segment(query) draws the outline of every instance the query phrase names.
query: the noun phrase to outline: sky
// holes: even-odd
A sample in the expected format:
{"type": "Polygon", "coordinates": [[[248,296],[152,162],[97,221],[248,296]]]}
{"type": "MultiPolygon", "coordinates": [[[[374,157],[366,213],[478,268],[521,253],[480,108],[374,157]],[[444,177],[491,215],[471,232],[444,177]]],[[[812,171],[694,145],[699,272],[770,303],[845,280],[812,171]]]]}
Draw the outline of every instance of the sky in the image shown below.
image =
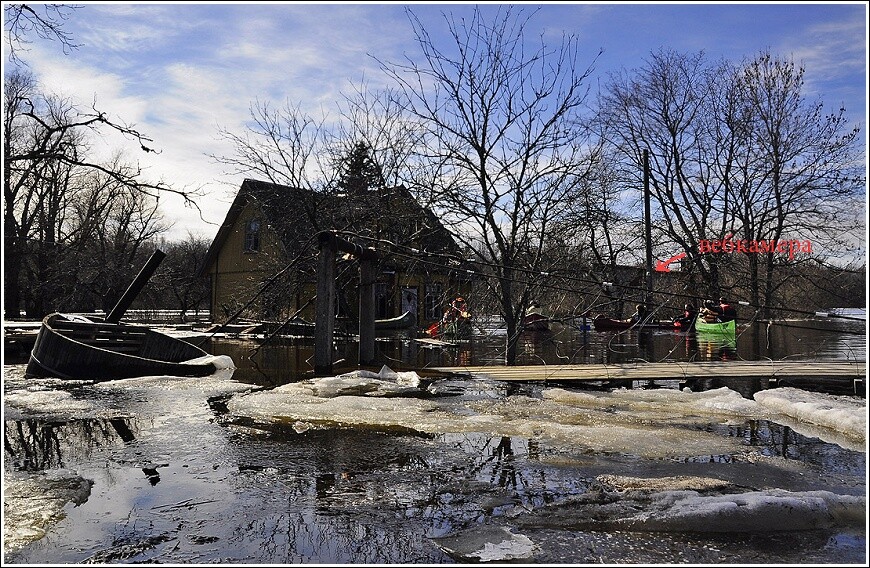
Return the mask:
{"type": "MultiPolygon", "coordinates": [[[[204,195],[197,200],[202,214],[171,197],[161,201],[164,219],[173,225],[167,237],[179,240],[190,234],[212,239],[243,179],[210,157],[232,155],[232,148],[218,134],[221,129],[242,135],[254,101],[283,105],[288,102],[314,113],[334,113],[340,97],[364,80],[372,87],[387,85],[375,58],[396,63],[420,53],[405,8],[412,10],[439,44],[444,40],[444,14],[468,15],[475,5],[467,3],[141,3],[83,2],[63,26],[79,47],[65,54],[58,43],[35,39],[19,54],[45,90],[68,97],[87,109],[93,104],[151,138],[157,153],[134,152],[138,145],[127,142],[131,157],[143,165],[147,179],[164,181],[180,189],[200,188],[204,195]]],[[[848,120],[865,131],[867,111],[867,8],[865,2],[821,3],[514,3],[519,8],[536,11],[527,30],[531,36],[558,39],[565,33],[579,36],[582,62],[595,63],[591,79],[596,84],[605,83],[610,73],[640,68],[651,53],[666,48],[688,53],[705,52],[712,62],[723,57],[738,63],[766,49],[805,65],[805,94],[810,100],[820,99],[831,112],[844,105],[848,120]]],[[[121,142],[110,137],[94,143],[94,152],[108,152],[121,142]]],[[[5,40],[2,61],[5,72],[10,66],[5,40]]],[[[494,10],[498,4],[484,2],[485,9],[494,10]]]]}

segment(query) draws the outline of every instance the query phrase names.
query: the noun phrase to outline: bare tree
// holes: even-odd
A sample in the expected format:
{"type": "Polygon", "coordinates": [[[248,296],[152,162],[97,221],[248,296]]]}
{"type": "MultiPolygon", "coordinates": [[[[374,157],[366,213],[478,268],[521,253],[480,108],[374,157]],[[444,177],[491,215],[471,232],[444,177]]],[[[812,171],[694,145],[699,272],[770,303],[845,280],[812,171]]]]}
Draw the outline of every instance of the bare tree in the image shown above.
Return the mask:
{"type": "Polygon", "coordinates": [[[22,304],[22,289],[31,289],[28,308],[29,315],[42,313],[49,287],[52,258],[56,259],[63,248],[59,234],[66,212],[79,188],[76,183],[88,171],[101,175],[115,184],[141,195],[140,200],[156,199],[161,194],[172,193],[182,197],[186,205],[199,209],[194,199],[200,192],[195,189],[178,189],[162,181],[151,182],[144,179],[142,169],[129,161],[104,162],[93,159],[88,148],[89,138],[103,135],[107,130],[116,132],[131,140],[144,152],[156,152],[151,146],[152,140],[135,128],[109,116],[94,106],[85,112],[67,98],[44,95],[32,75],[22,70],[19,51],[36,36],[43,39],[60,42],[66,52],[77,47],[63,28],[64,21],[79,7],[64,5],[47,5],[36,7],[25,4],[5,4],[7,40],[10,44],[10,57],[17,66],[4,76],[4,140],[4,311],[7,317],[18,317],[22,304]]]}
{"type": "Polygon", "coordinates": [[[338,106],[342,120],[336,127],[334,138],[336,149],[335,155],[340,159],[350,153],[353,145],[364,144],[369,150],[372,160],[379,165],[386,186],[398,186],[411,177],[410,170],[419,165],[412,159],[423,138],[423,128],[418,121],[412,120],[403,112],[397,101],[396,93],[390,88],[377,91],[368,90],[366,83],[354,85],[351,94],[343,94],[338,106]]]}
{"type": "MultiPolygon", "coordinates": [[[[28,317],[37,318],[50,311],[61,309],[81,311],[91,311],[98,308],[110,309],[141,267],[148,252],[146,245],[167,228],[158,215],[157,200],[118,183],[108,176],[87,169],[67,168],[63,182],[46,183],[43,205],[26,251],[24,303],[28,317]]],[[[121,156],[116,156],[111,164],[112,169],[120,170],[125,167],[121,156]]]]}
{"type": "Polygon", "coordinates": [[[589,89],[584,85],[592,67],[580,65],[578,39],[568,35],[554,48],[542,42],[530,51],[525,27],[531,16],[510,6],[499,6],[491,18],[476,7],[468,21],[444,15],[453,46],[451,54],[436,45],[425,26],[411,10],[407,10],[422,56],[419,62],[409,59],[404,63],[381,62],[382,69],[396,82],[402,110],[425,129],[425,143],[415,157],[429,177],[415,182],[420,191],[429,191],[441,218],[490,271],[489,288],[496,298],[508,331],[507,364],[516,362],[519,325],[532,293],[547,268],[544,255],[554,222],[564,217],[590,162],[584,144],[586,132],[579,118],[589,89]]]}
{"type": "MultiPolygon", "coordinates": [[[[106,220],[95,208],[87,210],[95,217],[89,220],[79,219],[77,227],[69,227],[67,220],[81,193],[87,191],[87,172],[104,179],[103,183],[113,186],[116,197],[124,192],[137,194],[138,203],[144,203],[167,191],[181,195],[192,204],[191,194],[172,188],[166,184],[143,181],[141,167],[116,157],[113,161],[100,162],[89,159],[88,137],[99,133],[99,127],[107,125],[137,138],[141,145],[144,138],[134,130],[113,123],[101,114],[82,114],[68,98],[43,96],[31,75],[14,70],[3,83],[6,94],[4,121],[4,308],[7,317],[18,317],[22,304],[22,285],[33,291],[27,309],[30,317],[44,315],[48,287],[50,267],[74,240],[93,235],[97,224],[106,220]]],[[[98,205],[102,210],[110,207],[111,200],[98,205]]]]}
{"type": "Polygon", "coordinates": [[[583,306],[583,311],[606,309],[609,313],[622,313],[625,302],[637,303],[642,300],[639,289],[634,289],[630,278],[620,267],[638,265],[643,257],[643,222],[635,215],[641,204],[642,196],[633,184],[634,176],[619,171],[620,162],[607,154],[614,151],[603,144],[597,155],[591,174],[584,182],[575,206],[574,222],[582,229],[578,246],[583,246],[587,249],[585,265],[589,267],[588,278],[598,285],[593,288],[589,286],[583,306]]]}
{"type": "Polygon", "coordinates": [[[848,127],[843,110],[826,116],[821,102],[809,103],[802,93],[803,68],[765,52],[739,66],[726,61],[708,65],[702,53],[690,55],[665,50],[652,54],[646,66],[631,73],[623,72],[612,79],[602,100],[602,122],[607,143],[616,150],[620,162],[636,172],[634,182],[639,188],[643,149],[650,149],[653,196],[660,209],[658,242],[674,245],[674,251],[686,251],[710,295],[726,290],[748,296],[752,304],[767,309],[783,301],[776,293],[788,280],[809,272],[786,269],[788,265],[814,258],[807,254],[793,254],[795,243],[801,243],[797,253],[808,253],[810,238],[832,250],[845,247],[861,222],[858,215],[843,214],[843,202],[857,203],[863,195],[856,142],[858,131],[848,127]],[[783,255],[782,242],[793,250],[783,255]]]}
{"type": "Polygon", "coordinates": [[[34,34],[40,38],[58,42],[66,54],[79,47],[75,42],[74,37],[63,29],[64,24],[80,6],[64,4],[4,4],[4,26],[6,33],[6,41],[9,47],[9,58],[12,63],[25,64],[18,53],[28,50],[26,46],[32,42],[30,38],[34,34]]]}
{"type": "Polygon", "coordinates": [[[251,121],[246,131],[235,133],[224,128],[219,130],[219,135],[230,143],[235,151],[230,155],[210,156],[217,162],[229,167],[230,173],[243,175],[259,180],[317,192],[325,191],[336,176],[324,151],[328,147],[331,137],[326,116],[314,117],[308,114],[299,106],[286,102],[283,107],[276,107],[268,102],[254,101],[249,109],[251,121]]]}
{"type": "Polygon", "coordinates": [[[623,71],[612,77],[600,102],[603,135],[618,156],[625,181],[643,195],[644,149],[649,153],[651,192],[660,212],[656,221],[659,236],[653,239],[666,252],[670,252],[664,247],[685,251],[713,293],[718,293],[720,256],[703,256],[698,249],[700,240],[721,239],[731,223],[728,187],[711,170],[717,162],[714,153],[717,147],[707,127],[707,113],[710,107],[711,83],[716,76],[715,69],[708,64],[703,53],[688,55],[668,50],[653,53],[642,68],[629,72],[623,71]]]}
{"type": "MultiPolygon", "coordinates": [[[[188,233],[184,240],[172,242],[163,242],[159,248],[166,253],[166,259],[160,266],[152,279],[150,304],[154,307],[180,310],[179,320],[185,323],[188,312],[207,307],[211,292],[210,283],[207,276],[198,276],[198,268],[202,265],[212,239],[188,233]]],[[[149,293],[147,288],[144,292],[149,293]]]]}
{"type": "Polygon", "coordinates": [[[866,180],[861,174],[861,161],[857,145],[858,129],[849,127],[842,108],[837,112],[825,115],[822,101],[809,102],[803,94],[804,70],[792,61],[762,52],[735,71],[733,85],[741,105],[742,154],[743,176],[732,175],[728,179],[741,179],[742,183],[735,183],[735,212],[749,265],[748,286],[752,303],[769,308],[777,305],[776,291],[793,271],[780,270],[788,265],[820,257],[806,252],[839,251],[850,248],[849,239],[864,222],[859,206],[866,180]],[[773,249],[769,243],[789,241],[789,254],[773,249]],[[799,254],[795,254],[795,242],[800,244],[799,254]],[[765,250],[758,250],[761,243],[767,243],[765,250]]]}

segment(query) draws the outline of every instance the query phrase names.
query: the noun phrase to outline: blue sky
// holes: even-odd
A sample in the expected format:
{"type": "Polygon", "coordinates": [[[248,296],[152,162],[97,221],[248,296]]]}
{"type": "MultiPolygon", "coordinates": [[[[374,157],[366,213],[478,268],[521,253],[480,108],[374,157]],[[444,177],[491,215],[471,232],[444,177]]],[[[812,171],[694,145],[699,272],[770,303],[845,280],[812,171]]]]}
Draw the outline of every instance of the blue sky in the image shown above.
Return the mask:
{"type": "MultiPolygon", "coordinates": [[[[231,150],[217,137],[220,127],[241,134],[254,100],[299,104],[313,112],[333,111],[341,94],[364,78],[373,87],[383,82],[373,55],[384,61],[400,61],[406,53],[412,57],[418,50],[404,8],[413,10],[438,42],[445,38],[443,13],[469,14],[473,4],[269,3],[161,3],[135,4],[83,2],[64,27],[81,47],[66,56],[57,44],[35,40],[22,55],[37,78],[48,90],[70,97],[86,108],[92,103],[134,125],[153,140],[160,155],[130,154],[141,162],[152,179],[161,178],[180,187],[203,187],[210,196],[200,202],[205,221],[169,198],[163,216],[175,225],[169,236],[183,238],[187,231],[212,238],[242,180],[225,175],[225,168],[207,156],[228,154],[231,150]]],[[[806,65],[805,93],[811,100],[820,97],[831,111],[844,104],[851,122],[865,130],[867,109],[867,10],[865,2],[821,3],[775,3],[764,4],[552,3],[513,3],[536,12],[527,32],[558,40],[562,33],[577,34],[587,63],[603,48],[591,80],[604,83],[611,72],[641,67],[649,53],[663,47],[691,53],[702,50],[713,60],[724,57],[738,62],[766,49],[806,65]]],[[[110,138],[95,145],[95,151],[110,149],[119,142],[110,138]]],[[[488,2],[484,9],[494,10],[497,5],[488,2]]],[[[3,68],[8,65],[4,43],[3,68]]]]}

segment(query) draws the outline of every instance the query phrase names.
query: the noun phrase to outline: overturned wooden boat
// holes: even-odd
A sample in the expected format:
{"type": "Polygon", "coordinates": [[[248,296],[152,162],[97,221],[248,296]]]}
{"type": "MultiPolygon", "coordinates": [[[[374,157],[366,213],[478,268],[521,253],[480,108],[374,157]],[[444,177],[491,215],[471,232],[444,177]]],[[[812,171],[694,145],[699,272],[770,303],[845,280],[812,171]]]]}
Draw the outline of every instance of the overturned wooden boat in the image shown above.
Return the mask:
{"type": "Polygon", "coordinates": [[[199,362],[194,360],[210,355],[202,349],[184,341],[142,326],[111,322],[95,317],[55,313],[44,318],[35,342],[25,373],[25,377],[54,377],[68,379],[108,380],[160,375],[191,377],[209,376],[217,370],[212,362],[199,362]]]}

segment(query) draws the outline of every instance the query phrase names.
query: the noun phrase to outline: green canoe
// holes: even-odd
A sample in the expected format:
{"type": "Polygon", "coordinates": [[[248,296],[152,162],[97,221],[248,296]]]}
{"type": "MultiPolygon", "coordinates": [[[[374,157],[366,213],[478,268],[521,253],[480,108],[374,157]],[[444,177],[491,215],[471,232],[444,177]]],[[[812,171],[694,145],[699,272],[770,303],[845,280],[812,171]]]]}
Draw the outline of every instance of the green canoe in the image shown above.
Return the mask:
{"type": "Polygon", "coordinates": [[[709,323],[704,320],[702,316],[699,315],[695,323],[695,330],[699,332],[730,334],[734,334],[736,330],[736,324],[734,320],[723,323],[709,323]]]}

